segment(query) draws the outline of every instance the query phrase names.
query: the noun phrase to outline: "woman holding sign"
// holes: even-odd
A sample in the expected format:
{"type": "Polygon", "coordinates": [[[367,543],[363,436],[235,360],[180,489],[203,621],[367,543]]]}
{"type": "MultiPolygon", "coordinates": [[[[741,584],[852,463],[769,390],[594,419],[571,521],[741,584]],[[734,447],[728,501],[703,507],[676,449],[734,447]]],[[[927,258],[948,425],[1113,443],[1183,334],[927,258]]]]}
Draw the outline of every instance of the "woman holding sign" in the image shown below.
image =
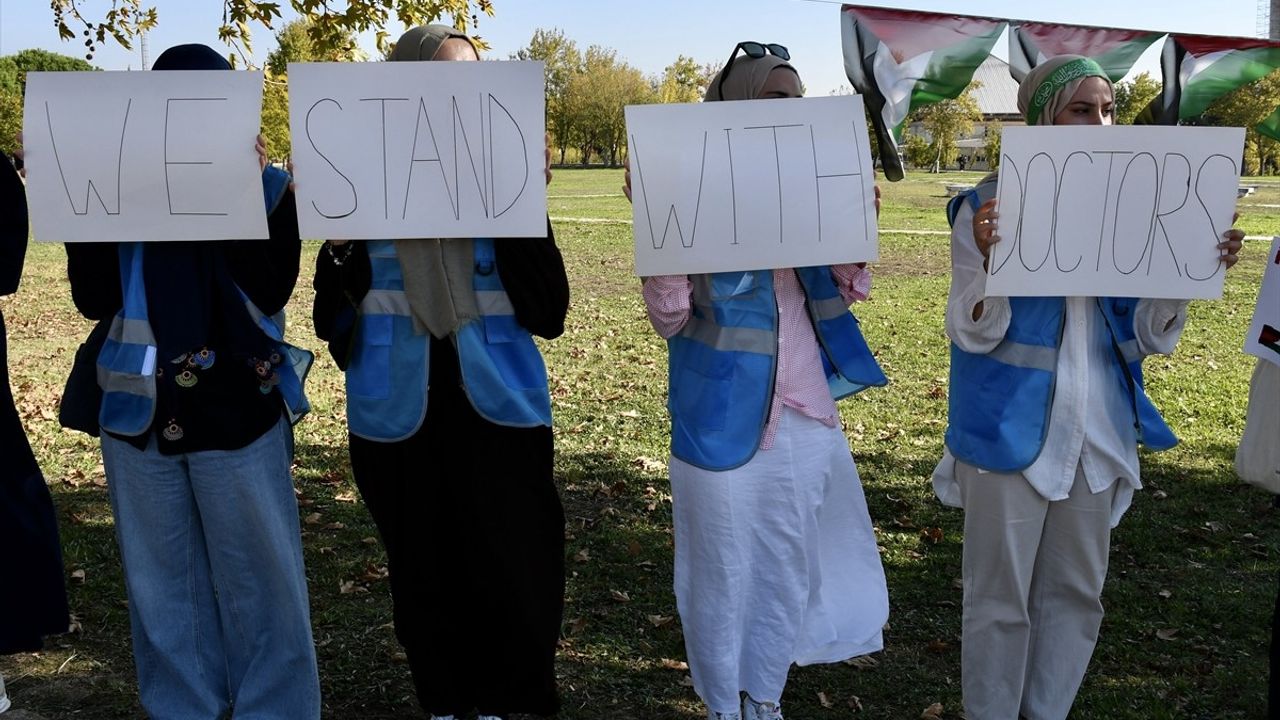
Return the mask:
{"type": "MultiPolygon", "coordinates": [[[[945,453],[933,476],[935,490],[943,503],[965,508],[962,679],[965,710],[974,719],[1066,718],[1093,652],[1103,614],[1101,595],[1107,567],[1110,535],[1140,486],[1137,445],[1162,451],[1177,441],[1143,390],[1142,359],[1151,353],[1172,353],[1186,320],[1187,301],[1080,297],[985,297],[986,267],[992,246],[998,241],[995,174],[952,202],[952,282],[945,325],[952,342],[949,421],[945,453]]],[[[1112,84],[1098,63],[1080,56],[1059,56],[1037,66],[1021,84],[1017,102],[1029,125],[1111,125],[1114,105],[1112,84]]],[[[1235,264],[1243,233],[1233,228],[1218,245],[1223,266],[1235,264]]]]}
{"type": "MultiPolygon", "coordinates": [[[[96,364],[103,392],[98,410],[103,457],[124,571],[141,701],[149,716],[157,720],[225,717],[300,719],[320,717],[320,696],[291,466],[293,444],[291,424],[306,409],[300,385],[310,358],[282,342],[283,310],[296,281],[301,253],[294,202],[285,172],[266,167],[265,150],[259,138],[258,153],[271,237],[254,241],[126,243],[67,243],[68,273],[76,307],[90,320],[114,319],[96,364]]],[[[231,70],[225,59],[206,45],[180,45],[158,56],[153,70],[231,70]]]]}
{"type": "MultiPolygon", "coordinates": [[[[569,297],[567,276],[549,224],[545,238],[483,238],[328,241],[316,260],[314,323],[346,377],[350,452],[354,478],[387,550],[396,634],[406,653],[421,705],[437,720],[449,720],[477,711],[483,719],[518,713],[552,715],[559,706],[553,667],[564,602],[564,517],[554,480],[550,398],[545,367],[532,335],[550,339],[562,335],[569,297]]],[[[433,25],[408,30],[397,42],[390,61],[477,61],[479,56],[468,37],[447,26],[433,25]]]]}
{"type": "MultiPolygon", "coordinates": [[[[0,459],[0,545],[5,557],[0,565],[4,586],[0,593],[0,655],[39,651],[44,636],[65,632],[70,625],[55,510],[17,412],[9,385],[4,320],[0,313],[0,459]]],[[[28,217],[24,187],[9,159],[0,153],[0,295],[12,294],[17,290],[24,263],[28,237],[28,217]]],[[[0,713],[11,705],[0,676],[0,713]]]]}
{"type": "MultiPolygon", "coordinates": [[[[887,382],[861,335],[848,304],[868,297],[871,276],[862,264],[824,267],[648,277],[642,290],[651,323],[669,346],[669,406],[672,416],[671,478],[675,537],[675,590],[694,688],[706,704],[710,720],[781,719],[780,703],[790,665],[833,662],[880,650],[888,606],[885,578],[859,478],[833,400],[887,382]]],[[[708,89],[706,101],[801,97],[801,82],[783,46],[741,42],[708,89]]],[[[624,190],[630,199],[630,172],[624,190]]]]}

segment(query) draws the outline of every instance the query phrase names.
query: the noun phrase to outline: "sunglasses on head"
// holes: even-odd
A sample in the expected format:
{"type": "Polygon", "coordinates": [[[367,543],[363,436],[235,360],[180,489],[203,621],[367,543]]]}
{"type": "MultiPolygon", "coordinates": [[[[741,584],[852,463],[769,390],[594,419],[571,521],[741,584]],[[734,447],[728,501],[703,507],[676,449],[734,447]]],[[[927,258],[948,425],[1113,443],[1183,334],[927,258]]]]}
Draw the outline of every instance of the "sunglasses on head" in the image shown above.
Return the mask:
{"type": "Polygon", "coordinates": [[[767,54],[771,54],[785,61],[790,61],[790,55],[787,47],[774,43],[763,43],[752,41],[745,41],[737,44],[733,50],[729,59],[721,71],[717,86],[718,93],[723,97],[722,89],[725,79],[730,71],[737,54],[740,50],[748,57],[754,59],[762,58],[767,54]]]}

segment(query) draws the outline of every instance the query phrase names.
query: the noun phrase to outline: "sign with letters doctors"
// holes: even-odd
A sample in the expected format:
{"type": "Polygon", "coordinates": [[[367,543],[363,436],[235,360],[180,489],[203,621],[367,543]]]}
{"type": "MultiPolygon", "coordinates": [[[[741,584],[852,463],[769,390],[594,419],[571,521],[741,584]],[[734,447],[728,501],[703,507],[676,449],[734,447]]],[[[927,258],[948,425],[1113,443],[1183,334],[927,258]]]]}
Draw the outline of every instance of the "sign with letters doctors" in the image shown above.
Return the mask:
{"type": "Polygon", "coordinates": [[[1244,139],[1242,128],[1127,126],[1006,127],[1003,134],[999,167],[998,209],[1000,242],[991,247],[986,292],[992,296],[1107,296],[1186,299],[1221,297],[1225,273],[1217,246],[1232,226],[1244,139]]]}

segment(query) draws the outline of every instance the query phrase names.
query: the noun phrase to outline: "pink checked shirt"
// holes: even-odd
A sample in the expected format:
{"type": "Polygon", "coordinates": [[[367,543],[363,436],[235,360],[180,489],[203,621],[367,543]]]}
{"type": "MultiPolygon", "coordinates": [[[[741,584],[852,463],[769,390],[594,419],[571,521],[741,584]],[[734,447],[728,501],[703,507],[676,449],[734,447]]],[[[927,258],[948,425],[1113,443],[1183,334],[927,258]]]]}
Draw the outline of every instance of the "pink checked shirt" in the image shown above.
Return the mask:
{"type": "MultiPolygon", "coordinates": [[[[805,307],[805,297],[798,278],[792,269],[773,270],[774,291],[779,313],[778,361],[774,393],[761,449],[771,449],[775,438],[778,420],[785,405],[830,427],[838,425],[838,414],[827,384],[814,331],[805,307]]],[[[686,275],[646,277],[642,290],[650,322],[661,337],[668,338],[679,332],[690,318],[693,286],[686,275]]],[[[864,268],[851,264],[832,266],[833,275],[846,304],[868,298],[871,281],[870,272],[864,268]]]]}

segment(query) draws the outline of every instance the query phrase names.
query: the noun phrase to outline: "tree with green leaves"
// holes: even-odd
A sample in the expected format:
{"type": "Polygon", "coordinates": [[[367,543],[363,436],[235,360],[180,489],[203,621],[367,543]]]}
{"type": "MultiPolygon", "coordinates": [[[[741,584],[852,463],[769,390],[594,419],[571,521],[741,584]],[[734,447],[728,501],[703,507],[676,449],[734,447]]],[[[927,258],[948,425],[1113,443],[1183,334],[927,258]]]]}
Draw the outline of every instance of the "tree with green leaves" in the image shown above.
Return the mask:
{"type": "Polygon", "coordinates": [[[16,149],[16,135],[22,129],[23,101],[27,73],[35,71],[92,71],[98,69],[82,59],[38,49],[29,49],[10,55],[0,57],[0,151],[10,153],[16,149]]]}
{"type": "Polygon", "coordinates": [[[1130,81],[1123,81],[1114,85],[1114,123],[1128,125],[1133,123],[1138,114],[1155,98],[1162,92],[1162,85],[1147,72],[1143,72],[1130,81]]]}
{"type": "Polygon", "coordinates": [[[626,105],[651,103],[655,101],[656,95],[648,79],[637,69],[617,59],[615,50],[592,45],[584,53],[581,71],[573,75],[567,84],[564,96],[572,128],[571,142],[580,152],[580,162],[587,165],[595,154],[599,154],[609,165],[616,165],[625,147],[625,120],[624,109],[626,105]]]}
{"type": "Polygon", "coordinates": [[[572,77],[581,71],[583,60],[575,42],[558,29],[536,29],[528,45],[510,56],[512,60],[539,61],[545,63],[545,82],[547,126],[553,142],[559,153],[561,165],[565,162],[566,151],[573,143],[573,118],[566,100],[566,90],[572,77]]]}
{"type": "MultiPolygon", "coordinates": [[[[288,4],[299,16],[311,20],[307,33],[319,52],[349,52],[354,49],[354,35],[374,29],[379,50],[384,52],[393,40],[386,30],[393,18],[406,27],[429,23],[448,17],[457,29],[466,33],[478,25],[480,14],[491,16],[495,13],[492,0],[288,0],[288,4]]],[[[109,38],[130,49],[133,39],[157,25],[162,19],[154,6],[143,5],[144,0],[111,0],[111,7],[100,16],[88,14],[88,0],[49,0],[62,39],[73,40],[82,32],[91,57],[94,49],[109,38]]],[[[233,49],[232,59],[239,57],[247,63],[252,54],[252,25],[257,24],[272,30],[274,21],[281,19],[281,2],[257,0],[221,0],[223,11],[222,23],[218,29],[219,38],[233,49]]]]}
{"type": "Polygon", "coordinates": [[[366,59],[365,54],[356,46],[354,34],[335,46],[323,46],[316,43],[310,32],[312,21],[309,17],[302,17],[285,24],[275,35],[277,47],[268,54],[265,65],[265,80],[261,112],[261,128],[268,145],[270,155],[274,158],[287,158],[291,156],[287,84],[288,63],[294,62],[357,61],[366,59]]]}
{"type": "Polygon", "coordinates": [[[1280,70],[1242,86],[1224,95],[1212,103],[1200,117],[1194,120],[1193,124],[1246,128],[1246,135],[1242,174],[1273,174],[1280,170],[1280,143],[1273,139],[1259,134],[1255,127],[1280,107],[1280,70]]]}
{"type": "Polygon", "coordinates": [[[1000,160],[1002,133],[1003,127],[1001,121],[995,120],[987,124],[985,129],[984,146],[984,154],[986,158],[990,169],[993,171],[997,170],[1000,160]]]}
{"type": "Polygon", "coordinates": [[[700,101],[704,95],[710,79],[705,76],[704,68],[692,58],[680,54],[675,61],[664,69],[657,88],[657,101],[663,103],[690,103],[700,101]]]}
{"type": "Polygon", "coordinates": [[[958,140],[972,133],[974,125],[982,119],[982,113],[972,92],[981,85],[974,80],[961,95],[954,99],[945,100],[925,106],[914,111],[911,116],[911,123],[919,123],[928,140],[929,151],[932,157],[932,172],[938,172],[955,161],[958,154],[958,140]]]}

